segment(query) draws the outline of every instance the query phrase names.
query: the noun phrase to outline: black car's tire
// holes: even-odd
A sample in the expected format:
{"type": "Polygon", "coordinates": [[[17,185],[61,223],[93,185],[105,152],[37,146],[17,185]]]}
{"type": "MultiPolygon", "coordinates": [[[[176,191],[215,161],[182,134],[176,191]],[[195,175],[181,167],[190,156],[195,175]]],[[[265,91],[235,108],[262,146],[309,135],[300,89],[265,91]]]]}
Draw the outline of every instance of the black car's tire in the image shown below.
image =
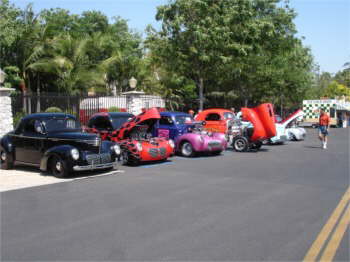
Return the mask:
{"type": "Polygon", "coordinates": [[[1,169],[4,169],[5,170],[13,168],[13,162],[11,161],[7,152],[3,150],[3,151],[0,152],[0,163],[1,169]]]}
{"type": "Polygon", "coordinates": [[[249,146],[249,144],[248,139],[242,136],[236,136],[233,140],[233,141],[232,145],[235,151],[240,152],[246,152],[248,150],[249,146]]]}
{"type": "Polygon", "coordinates": [[[181,155],[187,157],[191,157],[195,155],[195,152],[193,148],[192,144],[186,141],[182,143],[180,149],[181,155]]]}
{"type": "Polygon", "coordinates": [[[258,141],[254,143],[253,142],[252,147],[254,149],[259,150],[263,144],[261,141],[258,141]]]}
{"type": "Polygon", "coordinates": [[[68,177],[69,173],[69,171],[67,167],[66,162],[63,160],[58,156],[52,156],[50,159],[49,164],[49,168],[47,168],[51,171],[52,175],[58,178],[63,178],[68,177]]]}
{"type": "Polygon", "coordinates": [[[129,163],[129,153],[126,151],[122,151],[121,156],[120,154],[120,159],[122,163],[122,165],[128,165],[129,163]]]}

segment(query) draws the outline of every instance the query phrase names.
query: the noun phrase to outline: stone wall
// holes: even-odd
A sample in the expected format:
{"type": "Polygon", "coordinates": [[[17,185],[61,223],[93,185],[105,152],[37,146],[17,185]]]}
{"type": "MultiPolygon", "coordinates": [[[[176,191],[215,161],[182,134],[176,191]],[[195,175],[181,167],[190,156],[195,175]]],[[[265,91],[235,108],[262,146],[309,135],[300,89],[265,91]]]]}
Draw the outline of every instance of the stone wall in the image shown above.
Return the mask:
{"type": "Polygon", "coordinates": [[[13,130],[13,116],[12,112],[11,103],[10,92],[14,89],[6,88],[1,88],[0,86],[0,137],[1,137],[11,130],[13,130]]]}
{"type": "Polygon", "coordinates": [[[143,105],[143,101],[141,97],[143,94],[144,96],[144,92],[138,91],[129,91],[131,92],[126,92],[122,94],[125,95],[127,100],[127,110],[128,112],[133,114],[136,115],[140,114],[142,111],[143,105]]]}

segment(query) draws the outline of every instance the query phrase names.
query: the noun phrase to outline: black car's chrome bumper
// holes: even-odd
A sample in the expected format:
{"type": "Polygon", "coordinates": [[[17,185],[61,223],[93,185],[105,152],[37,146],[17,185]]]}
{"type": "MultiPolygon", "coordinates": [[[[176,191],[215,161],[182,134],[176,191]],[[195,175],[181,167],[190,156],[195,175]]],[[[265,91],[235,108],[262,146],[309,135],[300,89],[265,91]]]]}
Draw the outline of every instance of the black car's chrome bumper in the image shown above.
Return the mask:
{"type": "Polygon", "coordinates": [[[112,168],[117,168],[118,165],[117,162],[109,162],[111,163],[98,164],[94,164],[82,166],[73,166],[73,170],[76,171],[83,171],[92,170],[103,169],[112,168]]]}

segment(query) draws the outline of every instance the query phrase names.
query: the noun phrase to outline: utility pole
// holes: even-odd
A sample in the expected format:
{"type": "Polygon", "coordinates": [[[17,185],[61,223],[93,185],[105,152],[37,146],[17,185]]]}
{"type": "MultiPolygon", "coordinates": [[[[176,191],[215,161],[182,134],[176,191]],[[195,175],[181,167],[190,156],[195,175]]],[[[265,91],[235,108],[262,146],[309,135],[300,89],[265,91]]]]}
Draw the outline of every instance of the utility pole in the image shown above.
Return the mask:
{"type": "Polygon", "coordinates": [[[199,110],[202,111],[203,109],[204,100],[203,91],[203,78],[200,78],[199,83],[199,110]]]}

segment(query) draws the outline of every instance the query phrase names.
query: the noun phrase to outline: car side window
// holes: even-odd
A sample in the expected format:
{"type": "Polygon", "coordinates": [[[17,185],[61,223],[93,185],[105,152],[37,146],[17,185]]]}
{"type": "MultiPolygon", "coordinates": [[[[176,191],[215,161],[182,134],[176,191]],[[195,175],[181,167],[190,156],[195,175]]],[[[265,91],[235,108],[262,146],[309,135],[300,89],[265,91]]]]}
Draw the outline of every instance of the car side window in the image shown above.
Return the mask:
{"type": "Polygon", "coordinates": [[[235,118],[233,113],[227,112],[224,113],[224,118],[225,120],[230,119],[234,119],[235,118]]]}
{"type": "Polygon", "coordinates": [[[173,125],[173,121],[170,117],[166,116],[161,116],[161,120],[160,118],[159,123],[161,125],[173,125]]]}
{"type": "Polygon", "coordinates": [[[95,125],[95,123],[96,117],[92,117],[88,122],[88,127],[91,128],[95,125]]]}
{"type": "Polygon", "coordinates": [[[103,116],[98,116],[97,118],[96,116],[94,123],[93,121],[92,127],[102,130],[111,130],[112,128],[112,126],[109,119],[107,117],[103,116]]]}
{"type": "Polygon", "coordinates": [[[216,113],[210,113],[206,116],[205,120],[208,121],[219,121],[220,119],[220,115],[216,113]]]}
{"type": "Polygon", "coordinates": [[[30,119],[32,120],[27,121],[24,126],[23,131],[23,133],[28,134],[35,134],[37,133],[35,129],[35,126],[37,126],[39,121],[34,119],[30,119]]]}
{"type": "Polygon", "coordinates": [[[44,134],[44,127],[42,122],[38,120],[35,120],[34,122],[34,126],[35,132],[40,134],[44,134]]]}

